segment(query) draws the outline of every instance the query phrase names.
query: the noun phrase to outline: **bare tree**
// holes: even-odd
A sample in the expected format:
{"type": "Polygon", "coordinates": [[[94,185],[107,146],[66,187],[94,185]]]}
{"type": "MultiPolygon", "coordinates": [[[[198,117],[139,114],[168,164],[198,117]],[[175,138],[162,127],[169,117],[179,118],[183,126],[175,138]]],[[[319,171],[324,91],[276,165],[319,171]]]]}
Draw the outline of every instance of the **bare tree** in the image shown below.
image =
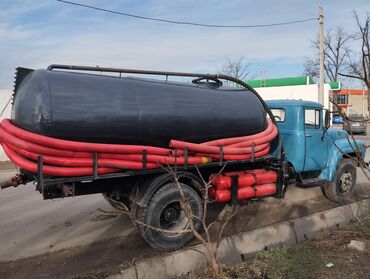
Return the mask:
{"type": "MultiPolygon", "coordinates": [[[[370,20],[370,14],[366,13],[365,20],[362,22],[357,12],[354,12],[354,17],[358,28],[358,32],[353,36],[354,40],[360,43],[361,47],[360,52],[355,55],[351,56],[347,69],[347,73],[340,72],[339,75],[345,77],[359,79],[367,86],[368,90],[370,90],[370,40],[369,36],[370,20]]],[[[370,112],[370,98],[368,98],[368,109],[370,112]]]]}
{"type": "MultiPolygon", "coordinates": [[[[326,78],[332,82],[337,82],[339,77],[339,72],[344,69],[349,59],[350,54],[350,50],[349,43],[352,37],[344,31],[343,27],[339,26],[334,30],[329,30],[324,37],[324,67],[326,78]]],[[[317,55],[315,55],[315,58],[307,57],[305,58],[304,67],[304,74],[315,78],[319,78],[319,39],[312,41],[312,45],[315,50],[317,50],[317,55]]]]}
{"type": "Polygon", "coordinates": [[[319,78],[319,63],[318,59],[314,59],[310,57],[305,57],[304,60],[304,65],[303,63],[304,68],[303,75],[308,76],[309,76],[312,78],[319,78]]]}
{"type": "Polygon", "coordinates": [[[246,80],[250,74],[249,67],[250,67],[250,63],[246,62],[245,57],[242,56],[238,58],[233,60],[227,57],[224,59],[226,60],[223,66],[222,65],[221,73],[229,76],[237,78],[241,80],[246,80]]]}
{"type": "MultiPolygon", "coordinates": [[[[207,220],[207,216],[209,205],[212,201],[209,199],[208,192],[211,187],[211,181],[205,180],[197,167],[197,171],[202,181],[201,190],[203,201],[203,216],[200,218],[194,215],[190,205],[191,201],[186,196],[183,189],[183,185],[180,181],[181,175],[177,173],[176,166],[173,167],[168,164],[166,168],[162,167],[162,168],[171,175],[180,195],[180,203],[181,209],[187,220],[187,224],[186,228],[169,230],[149,225],[137,219],[134,212],[135,210],[120,202],[113,200],[109,201],[118,211],[110,211],[99,209],[101,212],[110,214],[118,213],[122,213],[126,215],[132,220],[134,224],[146,230],[151,230],[162,233],[169,234],[192,233],[201,244],[203,249],[199,250],[195,248],[190,248],[204,255],[207,265],[207,270],[209,270],[214,278],[223,278],[224,270],[218,260],[218,251],[223,235],[225,229],[233,217],[238,213],[240,206],[237,205],[225,206],[215,221],[208,223],[207,220]],[[199,232],[195,224],[200,222],[203,233],[199,232]]],[[[137,195],[134,192],[132,206],[136,206],[137,195]]],[[[218,174],[222,173],[226,164],[221,169],[218,174]]]]}

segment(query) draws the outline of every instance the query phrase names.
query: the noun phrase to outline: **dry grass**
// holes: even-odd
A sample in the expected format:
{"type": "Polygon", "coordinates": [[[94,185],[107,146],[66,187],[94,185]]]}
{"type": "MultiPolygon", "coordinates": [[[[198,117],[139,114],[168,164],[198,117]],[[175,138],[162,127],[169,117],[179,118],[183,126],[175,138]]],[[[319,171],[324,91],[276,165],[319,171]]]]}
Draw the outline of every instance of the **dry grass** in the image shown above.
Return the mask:
{"type": "MultiPolygon", "coordinates": [[[[304,279],[313,278],[351,278],[355,279],[370,278],[370,218],[340,229],[333,231],[318,238],[298,244],[293,247],[278,249],[268,252],[262,252],[246,262],[232,266],[223,266],[223,274],[216,278],[229,279],[238,278],[254,279],[265,278],[263,279],[294,278],[304,279]],[[367,251],[361,252],[349,249],[347,246],[351,240],[358,240],[366,242],[367,251]],[[325,266],[329,263],[333,263],[334,267],[329,268],[325,266]]],[[[209,276],[206,272],[201,274],[197,273],[193,273],[188,277],[193,279],[208,278],[215,278],[209,276]]]]}

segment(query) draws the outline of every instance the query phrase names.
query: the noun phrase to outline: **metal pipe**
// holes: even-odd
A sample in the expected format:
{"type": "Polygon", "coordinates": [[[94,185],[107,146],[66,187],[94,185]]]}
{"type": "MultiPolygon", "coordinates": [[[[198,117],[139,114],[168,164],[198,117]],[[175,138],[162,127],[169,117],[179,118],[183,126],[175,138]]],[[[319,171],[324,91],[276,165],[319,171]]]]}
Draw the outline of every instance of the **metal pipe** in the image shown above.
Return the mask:
{"type": "Polygon", "coordinates": [[[0,189],[5,189],[11,187],[16,187],[21,184],[23,183],[21,178],[18,176],[14,176],[9,179],[1,181],[0,184],[0,189]]]}
{"type": "Polygon", "coordinates": [[[13,186],[13,183],[11,179],[9,180],[5,180],[0,182],[0,188],[3,189],[8,188],[13,186]]]}

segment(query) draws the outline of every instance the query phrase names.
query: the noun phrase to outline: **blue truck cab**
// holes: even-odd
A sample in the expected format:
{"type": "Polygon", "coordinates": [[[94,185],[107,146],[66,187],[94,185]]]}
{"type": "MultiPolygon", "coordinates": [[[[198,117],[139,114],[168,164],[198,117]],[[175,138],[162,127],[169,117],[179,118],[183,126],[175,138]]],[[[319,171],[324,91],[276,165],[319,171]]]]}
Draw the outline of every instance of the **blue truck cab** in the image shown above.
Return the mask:
{"type": "Polygon", "coordinates": [[[283,145],[285,154],[289,167],[289,177],[295,179],[298,186],[308,187],[317,185],[322,186],[324,193],[328,198],[337,202],[341,202],[350,196],[356,183],[356,167],[358,163],[353,159],[359,156],[364,159],[366,150],[364,142],[357,140],[354,142],[349,136],[347,132],[336,128],[330,128],[330,116],[329,111],[324,109],[322,105],[316,102],[299,100],[271,100],[266,102],[275,118],[283,145]]]}

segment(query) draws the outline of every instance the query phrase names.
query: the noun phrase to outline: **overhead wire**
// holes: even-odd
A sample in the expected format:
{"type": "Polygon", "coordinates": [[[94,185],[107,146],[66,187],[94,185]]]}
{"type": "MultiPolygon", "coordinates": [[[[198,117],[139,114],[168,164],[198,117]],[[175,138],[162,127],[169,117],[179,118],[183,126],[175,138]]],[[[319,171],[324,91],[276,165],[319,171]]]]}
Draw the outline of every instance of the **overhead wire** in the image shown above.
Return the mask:
{"type": "Polygon", "coordinates": [[[140,15],[123,12],[113,10],[89,5],[70,1],[62,0],[55,0],[58,2],[90,9],[97,10],[103,12],[110,13],[122,16],[126,16],[143,20],[147,20],[180,25],[187,25],[199,27],[214,28],[256,28],[269,27],[289,25],[307,22],[315,20],[319,19],[316,17],[309,18],[298,20],[289,21],[265,24],[237,25],[232,25],[210,24],[206,24],[193,22],[183,21],[178,21],[160,18],[144,16],[140,15]]]}

